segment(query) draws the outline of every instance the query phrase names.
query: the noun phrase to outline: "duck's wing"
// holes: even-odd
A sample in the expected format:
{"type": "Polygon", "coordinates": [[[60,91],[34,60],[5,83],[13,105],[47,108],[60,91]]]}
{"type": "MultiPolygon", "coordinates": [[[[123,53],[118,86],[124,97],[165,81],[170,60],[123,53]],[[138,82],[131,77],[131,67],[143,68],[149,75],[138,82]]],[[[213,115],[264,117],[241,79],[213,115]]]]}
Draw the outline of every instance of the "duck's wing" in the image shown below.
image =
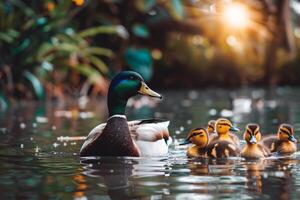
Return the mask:
{"type": "Polygon", "coordinates": [[[145,120],[137,120],[128,122],[130,133],[133,139],[137,141],[141,141],[154,142],[162,139],[169,140],[170,136],[169,135],[168,127],[169,125],[169,121],[163,121],[159,119],[147,119],[145,120]]]}
{"type": "Polygon", "coordinates": [[[130,132],[133,140],[134,140],[138,147],[140,151],[141,156],[164,156],[168,154],[168,146],[172,143],[172,139],[169,135],[168,127],[169,123],[169,121],[165,121],[158,119],[148,119],[144,120],[137,120],[128,122],[130,132]]]}
{"type": "Polygon", "coordinates": [[[240,151],[239,147],[233,144],[232,142],[224,141],[216,140],[218,141],[213,142],[208,145],[206,149],[207,149],[206,155],[209,157],[216,158],[223,158],[232,157],[236,157],[240,155],[240,151]]]}
{"type": "Polygon", "coordinates": [[[279,141],[278,137],[274,135],[272,135],[264,137],[262,141],[261,140],[261,144],[262,144],[266,147],[272,152],[274,152],[276,149],[277,145],[279,141]]]}
{"type": "Polygon", "coordinates": [[[106,125],[106,123],[101,123],[103,124],[100,124],[91,130],[82,146],[80,151],[81,153],[83,149],[84,149],[91,143],[98,138],[99,138],[99,137],[102,133],[106,125]]]}
{"type": "Polygon", "coordinates": [[[267,157],[271,155],[271,153],[269,149],[264,145],[261,143],[259,143],[258,146],[261,151],[265,157],[267,157]]]}
{"type": "Polygon", "coordinates": [[[240,142],[238,136],[233,133],[230,133],[229,135],[234,143],[236,144],[234,145],[240,146],[240,142]]]}

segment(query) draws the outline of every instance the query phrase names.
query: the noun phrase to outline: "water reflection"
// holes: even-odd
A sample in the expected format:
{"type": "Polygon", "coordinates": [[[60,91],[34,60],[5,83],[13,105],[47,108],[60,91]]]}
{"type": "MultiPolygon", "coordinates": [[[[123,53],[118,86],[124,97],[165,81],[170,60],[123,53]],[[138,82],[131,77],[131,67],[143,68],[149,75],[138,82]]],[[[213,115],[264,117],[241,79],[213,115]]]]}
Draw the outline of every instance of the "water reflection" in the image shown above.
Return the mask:
{"type": "Polygon", "coordinates": [[[186,158],[186,147],[179,146],[177,142],[186,137],[186,131],[194,127],[205,126],[208,120],[217,118],[225,114],[224,110],[233,115],[232,120],[241,128],[250,122],[260,123],[263,134],[275,132],[279,123],[288,122],[295,125],[296,137],[299,133],[300,116],[299,89],[276,91],[267,97],[265,90],[243,91],[236,91],[231,105],[229,96],[231,92],[224,90],[217,90],[169,92],[163,96],[168,96],[163,102],[155,105],[155,107],[133,103],[128,112],[128,119],[155,117],[171,119],[170,132],[175,142],[171,147],[169,156],[162,158],[109,158],[79,159],[78,154],[83,139],[92,127],[104,121],[106,117],[105,99],[98,99],[84,107],[79,107],[75,102],[64,105],[49,103],[44,104],[28,103],[17,104],[4,113],[0,111],[0,199],[158,199],[294,199],[298,199],[300,188],[300,154],[297,153],[290,157],[273,157],[263,160],[225,159],[186,158]],[[240,107],[244,107],[247,112],[239,112],[240,107]]]}

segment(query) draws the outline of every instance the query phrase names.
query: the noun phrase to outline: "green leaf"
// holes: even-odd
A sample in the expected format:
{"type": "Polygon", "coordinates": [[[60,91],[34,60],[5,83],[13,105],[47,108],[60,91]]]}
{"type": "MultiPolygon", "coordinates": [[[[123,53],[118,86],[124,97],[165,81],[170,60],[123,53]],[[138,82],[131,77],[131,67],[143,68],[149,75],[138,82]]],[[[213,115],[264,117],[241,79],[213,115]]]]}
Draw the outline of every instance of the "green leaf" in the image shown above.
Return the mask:
{"type": "Polygon", "coordinates": [[[12,43],[14,40],[14,38],[9,35],[8,35],[5,33],[0,33],[0,40],[1,40],[7,43],[12,43]]]}
{"type": "Polygon", "coordinates": [[[100,77],[102,77],[100,73],[95,69],[88,65],[77,65],[75,69],[81,74],[87,77],[92,83],[96,83],[100,77]]]}
{"type": "Polygon", "coordinates": [[[33,74],[30,72],[26,70],[23,75],[24,75],[25,79],[28,80],[31,85],[32,88],[38,100],[44,100],[45,98],[45,92],[43,87],[41,83],[37,77],[33,74]]]}
{"type": "Polygon", "coordinates": [[[0,110],[3,111],[7,110],[9,106],[9,103],[7,98],[1,91],[0,96],[0,110]]]}
{"type": "Polygon", "coordinates": [[[134,35],[142,38],[149,38],[150,34],[146,26],[141,24],[135,24],[132,28],[132,33],[133,31],[134,35]]]}
{"type": "Polygon", "coordinates": [[[109,58],[113,57],[114,54],[113,53],[110,49],[97,47],[91,47],[83,50],[84,54],[92,54],[97,55],[111,57],[109,58]]]}
{"type": "Polygon", "coordinates": [[[137,8],[142,11],[145,12],[150,11],[148,10],[152,9],[152,7],[156,4],[156,0],[137,0],[139,1],[135,1],[137,8]]]}
{"type": "Polygon", "coordinates": [[[89,58],[90,62],[94,65],[103,73],[107,74],[108,72],[108,68],[107,66],[102,60],[95,56],[89,56],[89,58]]]}
{"type": "Polygon", "coordinates": [[[181,20],[179,19],[183,19],[184,15],[184,8],[182,2],[182,0],[171,0],[171,5],[172,3],[171,9],[171,13],[173,17],[176,17],[174,18],[181,20]]]}
{"type": "Polygon", "coordinates": [[[129,48],[125,50],[125,61],[130,68],[131,69],[141,74],[147,82],[148,81],[151,79],[153,73],[152,68],[152,57],[148,49],[140,49],[132,47],[129,48]]]}
{"type": "Polygon", "coordinates": [[[77,36],[80,37],[84,38],[97,35],[98,34],[116,34],[117,32],[117,27],[115,26],[97,26],[99,27],[95,27],[89,28],[85,30],[78,33],[77,36]]]}

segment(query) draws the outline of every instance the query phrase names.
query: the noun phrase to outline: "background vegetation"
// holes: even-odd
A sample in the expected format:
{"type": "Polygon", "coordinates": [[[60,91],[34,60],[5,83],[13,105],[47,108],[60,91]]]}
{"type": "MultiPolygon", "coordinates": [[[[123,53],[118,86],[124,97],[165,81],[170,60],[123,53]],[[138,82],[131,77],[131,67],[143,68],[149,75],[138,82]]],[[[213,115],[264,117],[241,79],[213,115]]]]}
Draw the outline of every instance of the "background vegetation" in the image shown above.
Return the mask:
{"type": "Polygon", "coordinates": [[[91,95],[105,94],[108,86],[108,81],[114,74],[123,69],[129,69],[137,71],[148,81],[157,87],[166,88],[184,87],[193,88],[201,86],[230,86],[257,85],[264,86],[268,85],[285,84],[296,85],[300,84],[299,49],[300,28],[298,27],[300,10],[300,3],[295,0],[249,0],[245,1],[233,0],[168,0],[75,0],[71,1],[51,0],[37,1],[5,0],[0,2],[0,101],[2,105],[9,99],[63,99],[67,97],[80,97],[91,95]]]}

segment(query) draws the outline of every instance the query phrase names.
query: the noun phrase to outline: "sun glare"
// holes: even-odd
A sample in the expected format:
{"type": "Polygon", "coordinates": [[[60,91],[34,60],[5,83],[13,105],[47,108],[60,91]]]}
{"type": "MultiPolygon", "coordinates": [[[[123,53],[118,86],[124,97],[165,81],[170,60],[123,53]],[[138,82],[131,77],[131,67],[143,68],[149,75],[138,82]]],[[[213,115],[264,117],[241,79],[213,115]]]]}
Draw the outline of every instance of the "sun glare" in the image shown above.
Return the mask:
{"type": "Polygon", "coordinates": [[[237,4],[232,4],[225,7],[224,12],[224,18],[225,22],[229,24],[229,25],[237,28],[241,28],[246,27],[249,21],[249,15],[246,8],[241,4],[235,3],[237,4]]]}

